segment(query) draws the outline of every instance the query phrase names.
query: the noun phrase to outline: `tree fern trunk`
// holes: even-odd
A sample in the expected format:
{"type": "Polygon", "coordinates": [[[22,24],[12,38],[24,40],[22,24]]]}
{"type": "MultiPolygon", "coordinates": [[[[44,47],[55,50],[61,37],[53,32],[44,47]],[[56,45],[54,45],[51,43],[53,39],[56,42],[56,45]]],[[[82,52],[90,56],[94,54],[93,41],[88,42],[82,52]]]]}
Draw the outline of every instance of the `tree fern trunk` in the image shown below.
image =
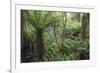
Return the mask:
{"type": "Polygon", "coordinates": [[[43,31],[44,30],[41,29],[37,30],[36,37],[36,50],[38,61],[42,61],[43,60],[44,48],[44,42],[43,35],[43,31]]]}

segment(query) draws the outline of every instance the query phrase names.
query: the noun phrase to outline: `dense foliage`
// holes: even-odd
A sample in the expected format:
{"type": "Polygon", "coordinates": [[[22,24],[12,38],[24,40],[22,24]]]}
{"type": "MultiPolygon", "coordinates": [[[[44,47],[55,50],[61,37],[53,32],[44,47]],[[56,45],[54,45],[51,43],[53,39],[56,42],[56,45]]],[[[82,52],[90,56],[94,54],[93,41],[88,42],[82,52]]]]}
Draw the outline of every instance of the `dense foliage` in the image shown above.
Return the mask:
{"type": "Polygon", "coordinates": [[[89,38],[89,13],[79,13],[63,12],[49,11],[31,10],[21,10],[21,62],[29,62],[52,61],[59,61],[76,60],[85,60],[89,59],[89,45],[90,47],[89,38]]]}

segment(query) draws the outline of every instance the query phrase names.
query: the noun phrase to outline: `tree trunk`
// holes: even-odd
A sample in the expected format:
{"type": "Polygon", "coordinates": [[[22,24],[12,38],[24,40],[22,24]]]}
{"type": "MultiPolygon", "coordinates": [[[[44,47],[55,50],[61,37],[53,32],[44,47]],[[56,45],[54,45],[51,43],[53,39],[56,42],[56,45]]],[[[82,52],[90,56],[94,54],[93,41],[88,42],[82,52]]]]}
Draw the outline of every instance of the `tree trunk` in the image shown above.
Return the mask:
{"type": "Polygon", "coordinates": [[[44,48],[44,44],[43,33],[43,29],[38,29],[36,35],[36,50],[37,56],[36,54],[38,61],[42,61],[43,60],[44,48]]]}
{"type": "Polygon", "coordinates": [[[82,39],[85,39],[88,35],[89,37],[88,33],[89,35],[89,13],[83,13],[82,22],[82,26],[81,35],[82,39]]]}

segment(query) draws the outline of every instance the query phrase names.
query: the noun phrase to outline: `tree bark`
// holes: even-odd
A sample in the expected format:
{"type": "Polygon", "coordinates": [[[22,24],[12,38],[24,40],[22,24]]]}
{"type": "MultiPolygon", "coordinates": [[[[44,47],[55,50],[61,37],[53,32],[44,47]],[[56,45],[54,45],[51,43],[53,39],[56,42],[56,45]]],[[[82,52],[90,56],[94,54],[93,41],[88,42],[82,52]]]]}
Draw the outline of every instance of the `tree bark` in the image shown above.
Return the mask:
{"type": "Polygon", "coordinates": [[[44,45],[43,33],[43,29],[38,29],[36,35],[36,52],[38,60],[38,61],[42,61],[43,60],[44,48],[45,48],[44,45]]]}
{"type": "Polygon", "coordinates": [[[88,28],[89,30],[89,13],[83,13],[82,22],[82,26],[81,35],[82,39],[84,39],[88,36],[89,32],[88,28]]]}

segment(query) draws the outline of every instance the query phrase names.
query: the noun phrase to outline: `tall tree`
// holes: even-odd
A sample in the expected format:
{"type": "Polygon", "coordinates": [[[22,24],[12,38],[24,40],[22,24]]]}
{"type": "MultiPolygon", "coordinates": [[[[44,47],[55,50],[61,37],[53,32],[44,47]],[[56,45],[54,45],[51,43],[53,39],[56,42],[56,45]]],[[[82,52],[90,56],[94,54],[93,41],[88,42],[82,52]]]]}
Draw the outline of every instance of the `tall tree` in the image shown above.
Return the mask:
{"type": "Polygon", "coordinates": [[[89,20],[90,14],[88,13],[83,13],[82,20],[81,25],[82,23],[82,25],[81,29],[82,27],[81,34],[82,39],[84,39],[88,37],[89,37],[89,22],[90,18],[89,20]]]}
{"type": "Polygon", "coordinates": [[[59,16],[60,17],[60,22],[53,24],[53,31],[54,31],[55,42],[56,42],[57,46],[59,48],[60,52],[63,52],[64,51],[64,45],[63,45],[64,44],[64,39],[65,39],[65,28],[67,23],[66,22],[67,22],[67,13],[66,12],[61,12],[61,15],[59,16]],[[57,30],[57,27],[59,29],[59,27],[60,27],[60,33],[57,34],[58,31],[56,31],[57,30]],[[60,35],[60,39],[62,40],[60,42],[58,41],[59,38],[57,36],[60,35]],[[56,24],[59,24],[59,25],[56,24]],[[62,28],[62,30],[61,29],[62,28]],[[62,21],[62,22],[61,22],[62,21]],[[60,26],[59,26],[60,25],[60,26]]]}
{"type": "Polygon", "coordinates": [[[27,15],[27,10],[21,10],[21,62],[30,62],[32,58],[32,55],[34,46],[32,41],[29,36],[30,34],[28,29],[26,29],[30,26],[27,24],[27,19],[26,21],[27,15]]]}
{"type": "Polygon", "coordinates": [[[38,61],[42,61],[43,60],[44,48],[45,50],[44,41],[43,34],[43,30],[51,24],[55,22],[55,18],[53,17],[52,12],[46,11],[41,11],[37,10],[35,11],[27,11],[27,21],[31,24],[32,24],[36,31],[36,55],[38,59],[38,61]]]}

